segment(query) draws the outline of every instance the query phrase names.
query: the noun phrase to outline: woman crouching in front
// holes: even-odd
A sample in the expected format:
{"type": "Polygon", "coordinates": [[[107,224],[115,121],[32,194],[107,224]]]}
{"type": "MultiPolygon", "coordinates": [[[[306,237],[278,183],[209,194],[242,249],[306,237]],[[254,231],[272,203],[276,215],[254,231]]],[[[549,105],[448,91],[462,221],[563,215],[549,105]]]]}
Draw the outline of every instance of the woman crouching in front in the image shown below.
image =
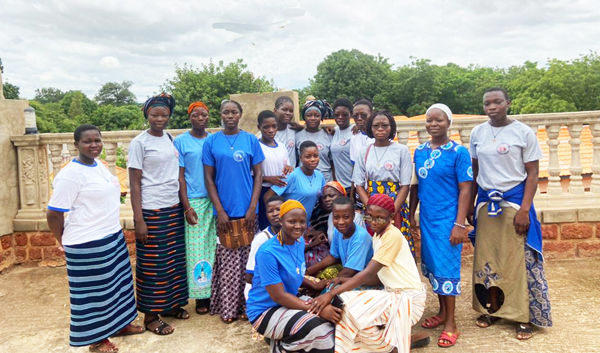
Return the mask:
{"type": "Polygon", "coordinates": [[[335,324],[341,319],[341,310],[330,305],[325,305],[318,315],[306,312],[310,306],[307,302],[309,297],[297,298],[298,290],[303,281],[306,268],[304,257],[304,242],[302,235],[306,229],[306,212],[302,204],[295,200],[289,200],[282,204],[280,212],[282,227],[278,235],[265,242],[256,254],[256,264],[252,286],[247,303],[247,315],[255,330],[270,341],[271,351],[275,353],[291,351],[322,352],[334,352],[334,340],[335,324]]]}

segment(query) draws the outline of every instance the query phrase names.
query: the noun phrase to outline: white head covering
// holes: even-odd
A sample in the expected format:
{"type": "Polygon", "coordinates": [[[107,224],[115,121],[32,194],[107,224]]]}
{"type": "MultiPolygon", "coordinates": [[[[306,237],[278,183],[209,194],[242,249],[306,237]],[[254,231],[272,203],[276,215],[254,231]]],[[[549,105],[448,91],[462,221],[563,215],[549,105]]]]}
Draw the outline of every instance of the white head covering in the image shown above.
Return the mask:
{"type": "Polygon", "coordinates": [[[450,108],[446,105],[441,103],[437,103],[432,105],[427,109],[426,114],[427,116],[431,110],[436,108],[442,110],[447,116],[449,120],[450,124],[449,125],[449,129],[452,125],[453,116],[450,108]]]}

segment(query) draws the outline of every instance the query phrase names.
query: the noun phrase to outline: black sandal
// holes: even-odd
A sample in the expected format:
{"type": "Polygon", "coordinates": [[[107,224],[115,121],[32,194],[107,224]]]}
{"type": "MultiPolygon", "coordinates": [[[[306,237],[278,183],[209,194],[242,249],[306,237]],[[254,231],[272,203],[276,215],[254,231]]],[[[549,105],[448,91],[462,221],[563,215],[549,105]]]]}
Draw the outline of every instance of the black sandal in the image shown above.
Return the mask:
{"type": "Polygon", "coordinates": [[[154,333],[158,335],[169,335],[173,333],[175,329],[171,327],[171,326],[163,321],[158,317],[156,319],[151,321],[147,323],[145,323],[146,330],[154,333]],[[152,329],[148,326],[156,322],[160,323],[160,326],[158,326],[153,329],[152,329]],[[165,329],[169,328],[170,326],[172,329],[172,331],[168,332],[165,333],[165,329]]]}
{"type": "Polygon", "coordinates": [[[486,314],[483,314],[476,319],[476,325],[481,328],[487,328],[491,326],[501,318],[491,316],[486,314]]]}
{"type": "Polygon", "coordinates": [[[517,325],[516,331],[517,335],[517,339],[522,340],[526,340],[530,339],[533,335],[532,327],[528,324],[526,324],[521,323],[517,325]],[[521,335],[521,338],[519,338],[519,335],[521,335]]]}
{"type": "Polygon", "coordinates": [[[208,314],[209,310],[209,305],[210,301],[207,299],[197,299],[196,301],[195,310],[198,315],[204,315],[208,314]]]}
{"type": "Polygon", "coordinates": [[[182,320],[186,320],[190,318],[190,316],[188,312],[184,309],[180,307],[168,313],[164,314],[161,315],[164,317],[171,317],[182,320]]]}

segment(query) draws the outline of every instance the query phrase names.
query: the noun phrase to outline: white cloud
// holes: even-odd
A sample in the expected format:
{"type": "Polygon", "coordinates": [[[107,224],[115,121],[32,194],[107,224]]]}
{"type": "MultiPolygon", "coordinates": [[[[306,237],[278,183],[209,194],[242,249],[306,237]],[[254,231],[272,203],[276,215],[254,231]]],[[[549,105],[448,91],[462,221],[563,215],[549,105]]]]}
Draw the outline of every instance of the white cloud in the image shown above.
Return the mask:
{"type": "Polygon", "coordinates": [[[106,56],[102,58],[101,58],[99,62],[101,66],[107,68],[112,69],[121,67],[121,65],[118,58],[117,58],[113,56],[106,56]]]}

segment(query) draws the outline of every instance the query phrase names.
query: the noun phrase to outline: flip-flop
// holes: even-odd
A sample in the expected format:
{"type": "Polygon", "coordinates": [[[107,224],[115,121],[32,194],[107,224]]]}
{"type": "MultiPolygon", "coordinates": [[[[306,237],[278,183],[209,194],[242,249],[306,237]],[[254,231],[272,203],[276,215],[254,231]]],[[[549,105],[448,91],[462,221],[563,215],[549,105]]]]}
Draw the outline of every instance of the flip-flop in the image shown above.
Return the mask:
{"type": "Polygon", "coordinates": [[[476,325],[481,328],[487,328],[491,326],[501,318],[491,316],[486,314],[483,314],[476,319],[476,325]]]}
{"type": "Polygon", "coordinates": [[[437,316],[434,316],[427,318],[420,326],[426,329],[434,329],[444,323],[444,320],[437,316]]]}
{"type": "Polygon", "coordinates": [[[516,330],[517,335],[517,339],[522,340],[527,340],[533,337],[533,332],[531,326],[524,324],[520,323],[522,324],[518,324],[516,330]],[[524,335],[522,334],[526,334],[528,335],[527,337],[519,338],[519,334],[524,335]]]}
{"type": "Polygon", "coordinates": [[[438,346],[442,348],[448,348],[453,346],[457,343],[456,342],[460,335],[460,333],[453,334],[452,332],[446,331],[442,331],[438,339],[438,346]],[[446,341],[448,342],[443,342],[446,341]]]}

